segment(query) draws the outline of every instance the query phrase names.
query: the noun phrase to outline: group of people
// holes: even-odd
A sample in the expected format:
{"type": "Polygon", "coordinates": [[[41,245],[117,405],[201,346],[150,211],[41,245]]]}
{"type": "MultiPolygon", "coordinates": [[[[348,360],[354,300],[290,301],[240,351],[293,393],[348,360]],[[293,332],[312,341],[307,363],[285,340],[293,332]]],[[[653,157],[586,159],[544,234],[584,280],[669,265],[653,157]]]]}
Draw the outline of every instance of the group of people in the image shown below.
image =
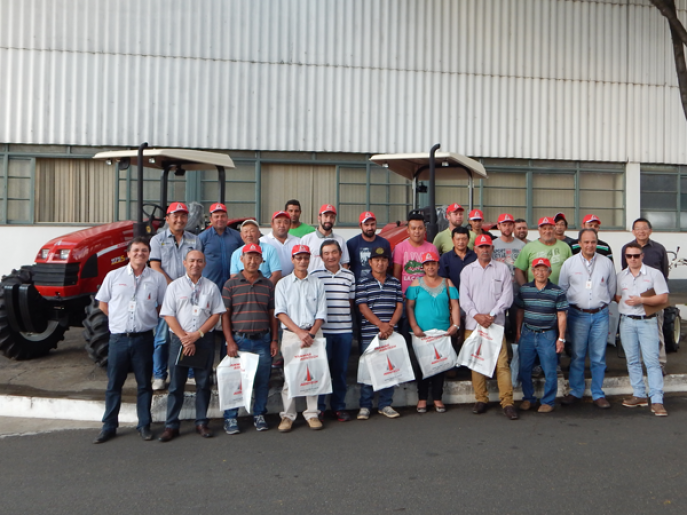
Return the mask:
{"type": "MultiPolygon", "coordinates": [[[[325,339],[332,384],[330,411],[339,422],[351,420],[346,404],[348,364],[355,334],[362,354],[377,337],[382,341],[398,331],[405,337],[412,355],[410,340],[434,328],[458,340],[492,324],[505,325],[519,347],[523,402],[516,409],[505,334],[495,368],[501,406],[508,420],[518,419],[521,410],[553,411],[557,390],[557,372],[560,355],[570,334],[570,393],[560,400],[565,406],[579,401],[584,393],[584,363],[588,353],[591,361],[592,401],[600,408],[610,408],[602,389],[610,301],[618,301],[621,315],[620,330],[634,395],[622,402],[627,407],[648,406],[657,416],[667,416],[662,397],[663,380],[656,309],[668,301],[666,249],[651,239],[651,224],[640,218],[633,225],[634,240],[622,248],[623,271],[616,275],[609,246],[598,239],[599,218],[588,214],[576,241],[565,237],[567,222],[563,213],[538,220],[539,239],[528,241],[527,223],[504,212],[498,219],[498,238],[482,229],[483,214],[478,208],[469,212],[469,227],[463,226],[465,209],[457,203],[447,207],[448,228],[437,235],[433,243],[427,242],[424,215],[412,211],[408,217],[407,238],[392,250],[388,241],[378,235],[375,213],[363,211],[359,218],[360,233],[347,241],[333,231],[337,209],[328,203],[319,208],[316,228],[300,221],[301,207],[298,200],[288,200],[284,210],[273,213],[270,233],[262,237],[256,220],[245,220],[238,231],[228,227],[227,207],[217,202],[210,207],[210,227],[198,236],[186,231],[189,210],[182,202],[172,202],[166,213],[166,228],[151,239],[135,238],[127,246],[128,265],[108,274],[95,298],[109,318],[110,338],[107,393],[103,427],[94,443],[104,443],[116,435],[123,383],[131,369],[136,377],[138,430],[143,440],[153,440],[150,411],[153,391],[168,388],[166,423],[159,440],[166,443],[178,436],[186,382],[195,381],[196,431],[203,437],[212,437],[208,417],[216,343],[221,344],[221,356],[237,356],[240,351],[256,353],[259,358],[253,393],[253,426],[260,432],[269,428],[265,418],[272,365],[280,353],[286,362],[317,339],[325,339]],[[545,376],[544,396],[539,400],[534,396],[532,369],[538,359],[545,376]],[[649,382],[648,398],[642,378],[641,358],[647,367],[649,382]]],[[[374,392],[371,385],[361,385],[357,420],[369,419],[377,392],[377,412],[388,418],[400,417],[393,407],[393,387],[374,392]]],[[[418,380],[417,412],[427,412],[430,394],[436,413],[447,411],[442,400],[444,373],[418,380]]],[[[322,429],[326,407],[326,396],[308,396],[303,415],[310,429],[322,429]]],[[[296,405],[285,382],[278,431],[289,432],[297,416],[296,405]]],[[[474,414],[485,413],[489,401],[486,376],[473,371],[474,414]]],[[[225,433],[240,434],[236,408],[223,412],[225,433]]]]}

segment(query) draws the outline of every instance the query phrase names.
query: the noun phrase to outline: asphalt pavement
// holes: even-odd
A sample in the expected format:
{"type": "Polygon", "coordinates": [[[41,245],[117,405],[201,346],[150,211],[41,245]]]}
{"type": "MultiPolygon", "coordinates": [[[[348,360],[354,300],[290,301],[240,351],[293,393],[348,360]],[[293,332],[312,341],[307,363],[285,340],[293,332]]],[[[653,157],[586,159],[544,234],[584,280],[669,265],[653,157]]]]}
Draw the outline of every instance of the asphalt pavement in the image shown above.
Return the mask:
{"type": "MultiPolygon", "coordinates": [[[[193,432],[192,422],[182,422],[182,437],[168,443],[143,442],[132,428],[122,428],[118,437],[106,444],[92,445],[97,429],[76,429],[43,434],[0,438],[1,513],[100,514],[147,513],[175,515],[192,513],[367,514],[375,513],[574,514],[630,514],[683,513],[687,512],[686,459],[687,395],[672,395],[664,401],[671,416],[657,419],[646,408],[624,409],[615,398],[611,410],[601,411],[588,402],[559,409],[550,414],[524,413],[520,421],[508,421],[496,406],[482,416],[472,415],[468,406],[455,406],[444,414],[418,414],[406,408],[398,420],[388,420],[375,413],[369,421],[327,422],[323,431],[310,431],[301,419],[290,434],[280,434],[274,428],[276,416],[268,416],[273,429],[259,434],[242,418],[243,433],[232,437],[220,432],[220,420],[211,421],[217,437],[205,440],[193,432]]],[[[159,435],[160,423],[153,428],[159,435]]]]}

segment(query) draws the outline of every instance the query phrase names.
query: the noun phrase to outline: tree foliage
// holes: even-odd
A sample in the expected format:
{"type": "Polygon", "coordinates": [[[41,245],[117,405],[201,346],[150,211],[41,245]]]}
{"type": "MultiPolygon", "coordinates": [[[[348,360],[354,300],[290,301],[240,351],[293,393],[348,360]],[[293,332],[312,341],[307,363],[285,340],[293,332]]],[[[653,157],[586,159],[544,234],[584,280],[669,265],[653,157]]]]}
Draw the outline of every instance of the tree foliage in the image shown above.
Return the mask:
{"type": "Polygon", "coordinates": [[[684,48],[687,44],[687,30],[677,15],[677,11],[674,0],[650,0],[653,5],[657,8],[666,19],[670,28],[673,50],[682,107],[686,118],[687,118],[687,65],[684,48]]]}

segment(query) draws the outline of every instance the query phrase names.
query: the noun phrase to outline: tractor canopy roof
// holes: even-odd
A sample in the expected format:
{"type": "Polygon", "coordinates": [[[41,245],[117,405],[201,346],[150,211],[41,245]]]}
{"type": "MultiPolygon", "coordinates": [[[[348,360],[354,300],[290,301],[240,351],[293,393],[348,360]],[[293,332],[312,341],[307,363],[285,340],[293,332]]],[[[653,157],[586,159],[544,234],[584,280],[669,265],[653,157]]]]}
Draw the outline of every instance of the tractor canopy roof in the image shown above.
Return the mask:
{"type": "MultiPolygon", "coordinates": [[[[384,154],[373,155],[369,160],[381,166],[387,167],[395,173],[411,181],[416,178],[420,180],[427,180],[429,176],[429,164],[430,156],[428,152],[422,153],[384,154]]],[[[476,178],[488,178],[487,173],[482,164],[477,161],[457,153],[445,152],[435,152],[435,158],[436,166],[435,171],[437,180],[454,179],[457,172],[466,172],[479,177],[476,178]]]]}
{"type": "MultiPolygon", "coordinates": [[[[183,149],[164,149],[150,148],[143,150],[143,155],[148,161],[144,166],[162,169],[171,165],[177,165],[186,170],[211,170],[218,166],[226,168],[236,168],[229,155],[221,153],[204,151],[183,149]]],[[[93,159],[117,161],[129,157],[131,165],[137,165],[138,153],[137,149],[102,152],[96,154],[93,159]]]]}

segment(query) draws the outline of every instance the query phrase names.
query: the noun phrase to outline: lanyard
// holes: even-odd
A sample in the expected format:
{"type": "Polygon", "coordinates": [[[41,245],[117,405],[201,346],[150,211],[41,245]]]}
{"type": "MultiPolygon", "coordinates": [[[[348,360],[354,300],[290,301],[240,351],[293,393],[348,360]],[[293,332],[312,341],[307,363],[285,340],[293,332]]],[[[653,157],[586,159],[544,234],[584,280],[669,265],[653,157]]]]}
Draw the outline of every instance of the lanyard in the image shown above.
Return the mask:
{"type": "Polygon", "coordinates": [[[191,294],[190,299],[191,304],[195,306],[198,305],[199,297],[199,289],[201,285],[202,277],[199,278],[197,284],[194,285],[192,281],[187,274],[186,277],[192,290],[191,294]]]}
{"type": "Polygon", "coordinates": [[[592,279],[592,277],[596,263],[596,254],[592,259],[591,267],[587,266],[587,261],[585,257],[580,253],[581,259],[583,260],[584,268],[588,275],[590,282],[592,279]]]}

